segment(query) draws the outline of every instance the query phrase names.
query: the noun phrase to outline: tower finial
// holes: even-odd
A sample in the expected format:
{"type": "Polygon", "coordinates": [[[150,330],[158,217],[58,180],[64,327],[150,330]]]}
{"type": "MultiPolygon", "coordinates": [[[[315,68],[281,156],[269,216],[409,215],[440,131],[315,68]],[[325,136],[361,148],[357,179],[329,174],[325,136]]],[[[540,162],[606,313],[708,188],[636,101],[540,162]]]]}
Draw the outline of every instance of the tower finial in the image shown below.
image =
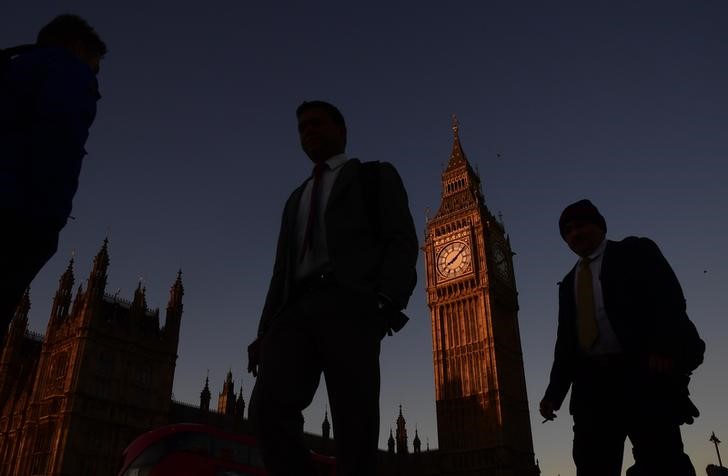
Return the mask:
{"type": "Polygon", "coordinates": [[[459,139],[459,122],[455,113],[453,113],[452,116],[452,128],[454,135],[455,139],[459,139]]]}
{"type": "Polygon", "coordinates": [[[96,295],[95,297],[101,297],[105,289],[107,278],[106,274],[109,263],[108,247],[109,243],[108,237],[106,237],[103,242],[102,246],[93,260],[93,267],[88,279],[89,283],[89,290],[93,289],[92,295],[96,295]]]}

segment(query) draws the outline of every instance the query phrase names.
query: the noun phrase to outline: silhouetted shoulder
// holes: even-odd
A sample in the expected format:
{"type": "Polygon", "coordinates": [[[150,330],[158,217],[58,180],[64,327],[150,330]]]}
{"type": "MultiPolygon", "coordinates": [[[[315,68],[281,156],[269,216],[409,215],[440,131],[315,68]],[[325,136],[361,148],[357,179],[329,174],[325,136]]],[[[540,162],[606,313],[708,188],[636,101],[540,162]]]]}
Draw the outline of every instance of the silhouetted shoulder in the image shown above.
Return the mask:
{"type": "Polygon", "coordinates": [[[382,173],[386,173],[398,175],[398,173],[395,166],[391,163],[382,161],[383,162],[379,162],[380,166],[380,170],[382,173]]]}
{"type": "Polygon", "coordinates": [[[630,251],[634,252],[653,253],[655,252],[660,253],[658,245],[654,241],[649,238],[645,237],[629,236],[620,241],[614,242],[610,242],[612,243],[625,252],[630,251]]]}
{"type": "Polygon", "coordinates": [[[400,187],[404,188],[403,182],[396,168],[392,163],[386,162],[379,162],[379,173],[381,181],[386,184],[391,184],[400,187]]]}

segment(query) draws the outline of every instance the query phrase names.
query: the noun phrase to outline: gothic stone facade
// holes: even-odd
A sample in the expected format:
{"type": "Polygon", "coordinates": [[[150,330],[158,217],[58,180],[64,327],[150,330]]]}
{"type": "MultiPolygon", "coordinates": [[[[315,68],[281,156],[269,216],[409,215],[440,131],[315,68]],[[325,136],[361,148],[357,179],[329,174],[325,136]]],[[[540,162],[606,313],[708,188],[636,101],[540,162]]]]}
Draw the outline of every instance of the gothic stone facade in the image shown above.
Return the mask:
{"type": "Polygon", "coordinates": [[[131,303],[105,293],[109,260],[106,240],[95,258],[85,291],[81,285],[73,298],[73,260],[60,280],[45,335],[33,335],[27,331],[29,300],[27,293],[16,312],[0,354],[0,476],[53,475],[86,476],[115,475],[123,448],[141,433],[167,422],[176,360],[181,317],[183,288],[180,274],[172,286],[164,327],[159,326],[159,310],[148,310],[144,289],[139,285],[131,303]]]}
{"type": "Polygon", "coordinates": [[[431,314],[438,436],[442,475],[533,475],[538,473],[534,457],[517,312],[518,305],[510,242],[503,225],[491,213],[485,203],[479,175],[474,172],[461,146],[457,122],[453,119],[454,140],[448,165],[442,176],[441,204],[436,215],[427,221],[425,242],[427,299],[431,314]]]}

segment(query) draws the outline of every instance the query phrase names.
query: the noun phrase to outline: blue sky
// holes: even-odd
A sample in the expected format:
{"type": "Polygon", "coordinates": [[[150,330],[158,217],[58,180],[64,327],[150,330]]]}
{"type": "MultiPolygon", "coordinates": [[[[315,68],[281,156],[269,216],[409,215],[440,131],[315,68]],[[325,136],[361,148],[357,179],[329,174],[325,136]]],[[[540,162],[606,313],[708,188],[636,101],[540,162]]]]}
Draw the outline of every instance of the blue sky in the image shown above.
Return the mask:
{"type": "MultiPolygon", "coordinates": [[[[718,0],[699,2],[538,2],[534,1],[354,3],[332,2],[106,2],[42,0],[22,3],[2,13],[0,46],[31,42],[40,27],[58,13],[75,12],[89,19],[110,46],[99,77],[103,97],[91,135],[72,220],[62,233],[59,252],[32,284],[31,328],[44,330],[53,293],[72,251],[76,252],[77,283],[89,273],[92,258],[107,235],[110,240],[109,290],[130,298],[142,276],[150,306],[164,308],[178,268],[182,268],[186,295],[174,392],[176,399],[197,403],[208,368],[215,398],[229,368],[248,399],[254,381],[245,371],[244,349],[253,338],[270,275],[281,210],[287,196],[310,172],[310,163],[298,147],[294,110],[303,99],[323,99],[338,104],[348,121],[350,156],[395,163],[408,189],[412,212],[422,239],[427,208],[437,210],[440,198],[440,174],[452,147],[451,113],[458,114],[462,144],[471,163],[479,168],[489,209],[502,214],[513,248],[520,307],[519,315],[535,451],[544,475],[572,475],[570,417],[562,410],[556,422],[542,425],[536,409],[546,385],[556,331],[556,284],[576,260],[559,238],[556,222],[563,205],[588,196],[607,218],[610,239],[639,234],[657,240],[683,284],[690,314],[708,344],[705,364],[693,375],[692,394],[703,415],[693,426],[683,427],[684,441],[699,473],[716,459],[709,432],[728,439],[726,363],[728,289],[726,197],[728,127],[728,4],[718,0]]],[[[416,423],[421,438],[437,446],[430,327],[420,257],[420,281],[408,310],[412,322],[398,335],[383,342],[381,447],[402,403],[412,439],[416,423]]],[[[319,431],[325,404],[323,388],[306,415],[307,429],[319,431]]]]}

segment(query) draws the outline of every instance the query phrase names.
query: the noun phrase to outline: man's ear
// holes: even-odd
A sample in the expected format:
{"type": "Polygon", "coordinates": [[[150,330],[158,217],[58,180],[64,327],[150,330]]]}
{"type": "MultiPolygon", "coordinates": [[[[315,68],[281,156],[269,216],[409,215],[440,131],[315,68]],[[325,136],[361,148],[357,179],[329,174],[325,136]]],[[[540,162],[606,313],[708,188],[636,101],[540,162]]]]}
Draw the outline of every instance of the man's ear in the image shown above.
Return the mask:
{"type": "Polygon", "coordinates": [[[68,40],[62,44],[63,46],[70,51],[79,58],[82,60],[85,54],[85,49],[81,41],[77,39],[72,40],[68,40]]]}
{"type": "Polygon", "coordinates": [[[94,56],[84,43],[80,40],[76,39],[77,40],[70,40],[63,45],[83,62],[87,64],[96,74],[99,70],[100,57],[94,56]]]}

